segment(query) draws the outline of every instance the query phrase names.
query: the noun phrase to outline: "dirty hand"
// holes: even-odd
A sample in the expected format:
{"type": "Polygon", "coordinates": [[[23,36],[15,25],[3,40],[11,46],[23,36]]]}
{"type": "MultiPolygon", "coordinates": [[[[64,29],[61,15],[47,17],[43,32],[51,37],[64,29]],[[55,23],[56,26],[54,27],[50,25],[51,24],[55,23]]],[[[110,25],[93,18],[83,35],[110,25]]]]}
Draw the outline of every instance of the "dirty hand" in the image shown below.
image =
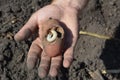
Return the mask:
{"type": "Polygon", "coordinates": [[[58,72],[57,71],[60,67],[63,59],[63,66],[66,68],[68,68],[70,65],[73,59],[73,53],[74,47],[76,43],[78,34],[78,28],[77,17],[78,9],[81,9],[85,5],[86,1],[84,0],[78,0],[79,2],[81,1],[81,3],[79,5],[81,4],[82,5],[78,7],[75,2],[74,0],[65,0],[67,1],[59,0],[54,0],[51,4],[42,8],[33,14],[26,24],[23,27],[15,36],[15,40],[20,41],[28,38],[34,33],[38,31],[39,36],[33,41],[29,51],[28,54],[27,61],[27,65],[29,69],[33,69],[36,64],[37,61],[40,60],[40,64],[38,69],[38,73],[41,78],[45,77],[48,73],[51,76],[55,77],[56,76],[58,72]],[[50,18],[56,19],[58,20],[62,23],[65,24],[64,29],[66,34],[65,37],[65,41],[64,46],[65,44],[65,49],[63,54],[62,53],[58,55],[55,57],[49,57],[44,51],[42,46],[40,45],[42,44],[41,41],[40,37],[42,32],[41,28],[43,23],[50,18]],[[69,1],[72,1],[74,5],[73,7],[72,4],[69,4],[69,1]],[[62,57],[63,55],[63,58],[62,57]]]}

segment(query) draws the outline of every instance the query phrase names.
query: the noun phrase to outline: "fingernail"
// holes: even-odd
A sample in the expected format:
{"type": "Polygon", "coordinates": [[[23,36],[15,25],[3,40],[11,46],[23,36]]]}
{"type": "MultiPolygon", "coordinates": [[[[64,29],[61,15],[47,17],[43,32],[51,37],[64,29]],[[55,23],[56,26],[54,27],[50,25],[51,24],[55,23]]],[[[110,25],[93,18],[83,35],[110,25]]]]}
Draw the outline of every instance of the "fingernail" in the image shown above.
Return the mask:
{"type": "Polygon", "coordinates": [[[70,61],[68,60],[66,60],[63,62],[63,66],[66,68],[68,68],[70,65],[70,61]]]}
{"type": "Polygon", "coordinates": [[[36,63],[37,59],[33,58],[29,58],[27,61],[27,66],[29,70],[32,70],[35,66],[37,62],[36,63]]]}
{"type": "Polygon", "coordinates": [[[47,73],[45,69],[41,67],[38,71],[38,74],[40,78],[45,78],[47,75],[47,73]]]}
{"type": "Polygon", "coordinates": [[[49,75],[52,77],[56,77],[58,73],[56,68],[52,68],[50,71],[49,75]]]}

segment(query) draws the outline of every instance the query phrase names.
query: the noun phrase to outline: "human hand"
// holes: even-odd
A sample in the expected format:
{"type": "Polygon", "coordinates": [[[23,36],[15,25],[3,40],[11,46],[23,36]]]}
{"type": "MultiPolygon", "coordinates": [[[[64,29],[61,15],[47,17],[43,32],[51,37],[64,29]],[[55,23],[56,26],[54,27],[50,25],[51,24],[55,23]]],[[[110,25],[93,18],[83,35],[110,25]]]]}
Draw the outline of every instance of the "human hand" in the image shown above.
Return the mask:
{"type": "Polygon", "coordinates": [[[62,6],[55,4],[51,4],[47,6],[46,6],[34,13],[28,21],[23,27],[15,36],[15,40],[20,41],[29,38],[31,35],[32,34],[36,33],[38,29],[38,35],[39,35],[32,43],[30,49],[28,53],[27,62],[27,66],[29,69],[33,69],[36,64],[38,59],[40,60],[40,62],[38,70],[38,75],[42,78],[46,76],[48,73],[51,76],[55,77],[58,73],[57,71],[60,67],[63,59],[63,65],[65,68],[68,68],[70,65],[73,59],[73,53],[74,47],[76,43],[78,35],[78,29],[77,16],[78,10],[75,8],[68,6],[62,6]],[[43,23],[50,18],[56,19],[59,20],[63,25],[64,23],[63,29],[64,27],[65,34],[64,51],[64,52],[60,54],[55,57],[51,57],[47,55],[43,49],[42,45],[41,47],[42,42],[40,38],[42,34],[42,29],[41,31],[42,26],[42,22],[43,23]],[[63,58],[62,57],[63,55],[63,58]]]}

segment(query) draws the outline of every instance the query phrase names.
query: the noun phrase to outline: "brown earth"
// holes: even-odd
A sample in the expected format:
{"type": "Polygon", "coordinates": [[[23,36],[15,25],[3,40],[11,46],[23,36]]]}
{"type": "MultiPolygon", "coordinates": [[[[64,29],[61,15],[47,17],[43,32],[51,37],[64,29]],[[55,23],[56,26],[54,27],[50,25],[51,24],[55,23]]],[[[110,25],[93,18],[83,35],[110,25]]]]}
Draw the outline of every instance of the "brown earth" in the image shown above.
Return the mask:
{"type": "MultiPolygon", "coordinates": [[[[116,70],[119,72],[109,72],[106,74],[101,74],[104,79],[105,80],[120,80],[120,72],[119,74],[120,66],[120,15],[120,0],[90,0],[90,1],[87,7],[83,11],[83,12],[79,14],[79,20],[80,30],[82,30],[99,34],[115,37],[114,38],[109,40],[101,39],[90,36],[82,35],[80,35],[74,52],[74,60],[70,68],[68,69],[62,68],[59,70],[59,74],[58,76],[54,78],[48,77],[44,79],[43,80],[92,80],[94,79],[90,76],[89,72],[99,70],[97,71],[101,71],[105,69],[108,70],[116,70]],[[113,39],[116,38],[118,39],[116,40],[117,39],[113,39]]],[[[38,77],[37,72],[37,67],[36,69],[32,71],[28,71],[27,67],[26,66],[26,56],[32,41],[35,38],[33,37],[25,41],[19,42],[14,41],[13,37],[18,30],[24,25],[31,15],[34,12],[38,9],[50,3],[51,0],[0,0],[0,80],[42,80],[38,77]]]]}

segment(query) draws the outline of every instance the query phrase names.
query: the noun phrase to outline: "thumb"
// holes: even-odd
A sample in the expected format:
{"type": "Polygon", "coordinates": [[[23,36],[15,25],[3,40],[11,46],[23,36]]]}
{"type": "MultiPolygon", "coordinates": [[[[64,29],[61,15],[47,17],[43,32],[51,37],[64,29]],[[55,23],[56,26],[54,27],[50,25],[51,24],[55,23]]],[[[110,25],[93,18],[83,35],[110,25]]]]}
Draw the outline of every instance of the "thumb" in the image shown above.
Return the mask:
{"type": "Polygon", "coordinates": [[[37,18],[35,14],[34,13],[28,21],[23,27],[14,37],[15,40],[18,41],[19,41],[29,38],[32,33],[37,29],[37,19],[35,18],[37,18]]]}

